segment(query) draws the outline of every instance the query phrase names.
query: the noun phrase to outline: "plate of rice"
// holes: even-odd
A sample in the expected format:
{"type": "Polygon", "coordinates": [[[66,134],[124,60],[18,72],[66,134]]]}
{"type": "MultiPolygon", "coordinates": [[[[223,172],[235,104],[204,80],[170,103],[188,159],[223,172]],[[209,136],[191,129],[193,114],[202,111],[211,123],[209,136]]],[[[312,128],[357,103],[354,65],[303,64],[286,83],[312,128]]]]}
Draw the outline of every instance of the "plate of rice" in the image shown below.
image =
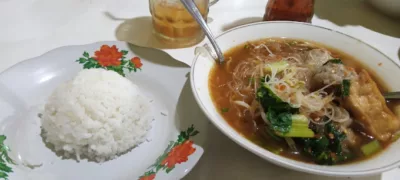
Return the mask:
{"type": "Polygon", "coordinates": [[[194,167],[204,152],[197,142],[203,141],[207,125],[206,118],[197,106],[191,92],[187,74],[191,69],[180,64],[166,65],[148,60],[133,53],[136,48],[124,42],[101,42],[88,45],[63,47],[51,51],[39,57],[21,62],[0,74],[0,152],[0,178],[16,180],[67,180],[71,179],[126,180],[181,179],[194,167]]]}

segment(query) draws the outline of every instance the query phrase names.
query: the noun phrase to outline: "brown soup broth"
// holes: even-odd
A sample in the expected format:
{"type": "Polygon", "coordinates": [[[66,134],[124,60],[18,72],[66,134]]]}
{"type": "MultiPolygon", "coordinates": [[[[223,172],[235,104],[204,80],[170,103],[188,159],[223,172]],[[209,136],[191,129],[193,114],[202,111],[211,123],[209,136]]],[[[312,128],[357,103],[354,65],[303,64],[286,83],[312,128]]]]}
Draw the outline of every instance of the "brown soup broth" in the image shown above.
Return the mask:
{"type": "MultiPolygon", "coordinates": [[[[272,138],[263,131],[264,126],[262,118],[256,119],[257,127],[254,126],[253,120],[245,117],[239,117],[237,114],[240,109],[231,105],[229,101],[229,94],[225,93],[229,91],[227,83],[233,80],[231,72],[227,68],[227,63],[221,65],[215,65],[210,73],[209,80],[209,88],[214,104],[221,115],[235,130],[248,139],[258,145],[270,151],[291,159],[302,161],[302,162],[313,163],[313,160],[307,156],[297,153],[298,154],[292,153],[285,141],[279,142],[272,138]]],[[[353,57],[338,50],[324,45],[308,41],[306,41],[314,46],[322,47],[329,50],[334,58],[340,58],[346,66],[349,66],[353,68],[358,72],[366,68],[377,83],[382,93],[388,91],[388,89],[381,79],[377,78],[376,74],[353,57]]],[[[234,69],[242,59],[247,59],[250,55],[249,50],[245,47],[247,43],[245,43],[229,50],[224,54],[227,59],[231,58],[231,62],[229,64],[229,69],[234,69]]],[[[362,133],[363,134],[362,144],[365,144],[373,140],[368,135],[362,128],[356,126],[352,126],[356,133],[362,133]]],[[[363,156],[361,152],[355,152],[356,157],[349,161],[345,161],[344,163],[348,163],[360,161],[371,157],[372,156],[367,157],[363,156]]],[[[275,41],[289,41],[306,42],[301,40],[278,38],[274,38],[275,41]]],[[[399,104],[399,102],[388,102],[388,107],[393,108],[399,104]]],[[[259,40],[257,41],[253,41],[252,43],[258,43],[266,40],[259,40]]],[[[383,144],[385,148],[391,143],[383,144]]]]}

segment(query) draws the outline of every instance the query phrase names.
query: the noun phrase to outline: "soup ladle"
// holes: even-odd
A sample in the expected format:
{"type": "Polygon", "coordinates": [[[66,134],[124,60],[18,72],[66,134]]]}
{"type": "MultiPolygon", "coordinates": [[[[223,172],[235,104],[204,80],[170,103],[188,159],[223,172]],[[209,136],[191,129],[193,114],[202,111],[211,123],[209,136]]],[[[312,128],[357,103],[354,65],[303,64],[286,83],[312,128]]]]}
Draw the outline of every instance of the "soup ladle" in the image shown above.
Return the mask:
{"type": "MultiPolygon", "coordinates": [[[[224,56],[213,35],[211,31],[206,22],[202,16],[193,0],[180,0],[185,7],[188,11],[190,13],[200,26],[203,31],[208,38],[215,51],[216,55],[210,51],[211,55],[214,59],[218,60],[219,64],[222,64],[224,61],[224,56]]],[[[209,50],[208,47],[207,50],[209,50]]]]}

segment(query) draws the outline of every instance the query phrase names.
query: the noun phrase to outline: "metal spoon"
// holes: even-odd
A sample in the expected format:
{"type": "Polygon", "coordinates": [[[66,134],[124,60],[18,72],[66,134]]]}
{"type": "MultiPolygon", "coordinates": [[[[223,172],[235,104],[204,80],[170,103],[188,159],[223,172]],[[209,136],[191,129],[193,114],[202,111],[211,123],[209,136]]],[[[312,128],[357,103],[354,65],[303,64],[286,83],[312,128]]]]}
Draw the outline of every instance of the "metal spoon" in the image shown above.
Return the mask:
{"type": "Polygon", "coordinates": [[[217,60],[218,60],[221,65],[224,61],[224,57],[222,52],[220,48],[216,42],[214,37],[211,31],[206,22],[203,18],[196,5],[193,0],[180,0],[188,11],[198,23],[211,43],[214,48],[216,55],[212,53],[212,57],[217,60]]]}
{"type": "Polygon", "coordinates": [[[386,100],[393,100],[400,99],[400,92],[387,92],[389,93],[384,93],[383,95],[386,100]]]}

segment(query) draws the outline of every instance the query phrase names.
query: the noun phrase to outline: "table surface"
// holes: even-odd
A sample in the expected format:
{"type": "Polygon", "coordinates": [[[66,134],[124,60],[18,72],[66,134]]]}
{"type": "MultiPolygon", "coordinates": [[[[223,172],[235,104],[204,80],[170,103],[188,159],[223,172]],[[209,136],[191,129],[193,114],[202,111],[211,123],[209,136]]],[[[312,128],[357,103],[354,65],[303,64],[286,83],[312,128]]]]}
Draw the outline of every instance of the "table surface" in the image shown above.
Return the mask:
{"type": "MultiPolygon", "coordinates": [[[[131,42],[139,46],[159,48],[170,54],[173,59],[190,64],[194,55],[193,48],[177,49],[170,49],[154,42],[149,31],[151,27],[150,14],[148,8],[148,1],[144,0],[41,0],[0,0],[0,53],[3,57],[0,61],[0,72],[23,60],[38,56],[48,51],[62,46],[87,44],[95,42],[115,40],[131,42]]],[[[400,21],[386,17],[365,4],[363,0],[318,0],[316,4],[313,24],[337,30],[355,37],[372,45],[400,64],[400,21]]],[[[196,167],[185,179],[190,180],[198,180],[221,179],[225,180],[258,179],[289,179],[304,180],[312,178],[328,180],[341,178],[330,178],[305,174],[281,168],[264,161],[237,145],[226,137],[210,124],[208,137],[216,137],[206,141],[204,147],[206,152],[196,167]]],[[[238,0],[221,0],[215,6],[211,7],[208,20],[213,33],[217,34],[237,26],[261,20],[267,0],[238,0]]],[[[397,180],[400,176],[400,169],[396,169],[378,176],[359,178],[354,179],[381,180],[397,180]]],[[[160,50],[154,53],[165,53],[160,50]]]]}

